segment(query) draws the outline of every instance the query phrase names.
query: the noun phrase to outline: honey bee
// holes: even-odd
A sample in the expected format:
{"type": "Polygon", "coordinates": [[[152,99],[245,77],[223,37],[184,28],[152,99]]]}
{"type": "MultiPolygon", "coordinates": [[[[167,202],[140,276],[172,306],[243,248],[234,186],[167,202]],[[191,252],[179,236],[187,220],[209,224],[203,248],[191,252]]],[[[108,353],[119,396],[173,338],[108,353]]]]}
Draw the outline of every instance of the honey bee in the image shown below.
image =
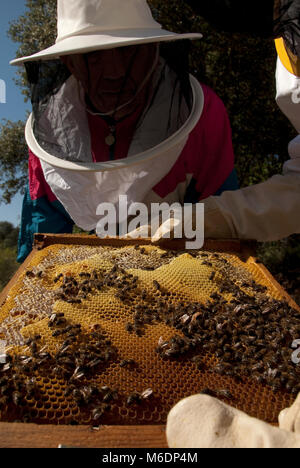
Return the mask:
{"type": "Polygon", "coordinates": [[[87,367],[90,369],[92,369],[98,366],[102,361],[102,359],[98,358],[96,358],[94,359],[87,364],[87,367]]]}
{"type": "Polygon", "coordinates": [[[103,402],[108,403],[112,401],[114,398],[115,400],[117,396],[117,392],[118,391],[114,390],[109,389],[105,394],[103,398],[103,402]]]}
{"type": "Polygon", "coordinates": [[[209,278],[210,281],[213,281],[215,277],[216,273],[214,272],[212,272],[209,278]]]}
{"type": "Polygon", "coordinates": [[[29,338],[25,341],[25,345],[28,346],[29,346],[34,342],[41,340],[41,335],[36,335],[36,336],[29,338]]]}
{"type": "Polygon", "coordinates": [[[205,388],[203,389],[198,393],[205,395],[214,396],[214,392],[210,389],[209,388],[205,388]]]}
{"type": "Polygon", "coordinates": [[[9,400],[7,396],[1,396],[0,399],[0,409],[2,409],[6,407],[7,407],[8,402],[9,400]]]}
{"type": "Polygon", "coordinates": [[[0,388],[3,386],[7,385],[8,383],[9,382],[7,377],[3,377],[5,378],[1,378],[0,381],[0,388]]]}
{"type": "Polygon", "coordinates": [[[225,398],[229,400],[233,400],[234,398],[230,391],[226,389],[219,389],[221,390],[216,390],[215,392],[216,396],[224,397],[225,398]]]}
{"type": "Polygon", "coordinates": [[[27,272],[26,270],[26,276],[30,278],[34,278],[36,276],[34,272],[32,270],[28,270],[27,272]]]}
{"type": "Polygon", "coordinates": [[[35,356],[36,356],[38,348],[37,349],[37,345],[35,341],[33,342],[31,342],[30,347],[29,345],[32,355],[35,356]]]}
{"type": "Polygon", "coordinates": [[[147,389],[140,394],[142,395],[140,395],[143,400],[146,400],[153,396],[153,390],[150,388],[147,389]]]}
{"type": "Polygon", "coordinates": [[[91,277],[90,273],[86,272],[80,272],[79,275],[81,277],[89,277],[87,278],[91,277]]]}
{"type": "Polygon", "coordinates": [[[132,359],[128,359],[126,360],[122,360],[119,365],[119,366],[123,368],[124,367],[131,366],[135,364],[135,361],[132,359]]]}
{"type": "Polygon", "coordinates": [[[140,337],[144,334],[144,332],[142,328],[136,324],[134,326],[134,330],[137,336],[140,337]]]}
{"type": "Polygon", "coordinates": [[[64,325],[67,323],[66,319],[64,318],[58,318],[56,321],[55,325],[57,326],[64,325]]]}
{"type": "Polygon", "coordinates": [[[127,399],[127,404],[128,406],[135,403],[138,404],[142,403],[141,402],[141,396],[138,392],[134,392],[130,394],[127,399]]]}
{"type": "Polygon", "coordinates": [[[92,417],[94,421],[99,421],[103,415],[104,413],[104,409],[101,407],[97,407],[92,410],[92,417]]]}
{"type": "Polygon", "coordinates": [[[70,396],[75,389],[76,389],[75,385],[71,384],[67,386],[64,392],[64,396],[66,397],[70,396]]]}
{"type": "Polygon", "coordinates": [[[60,274],[54,278],[54,283],[57,283],[63,276],[62,272],[61,274],[60,274]]]}
{"type": "Polygon", "coordinates": [[[26,390],[26,397],[28,398],[32,398],[34,396],[36,389],[35,382],[36,382],[34,377],[32,378],[26,382],[25,386],[26,390]]]}
{"type": "Polygon", "coordinates": [[[128,322],[129,323],[126,323],[125,327],[126,331],[131,332],[134,330],[134,327],[132,323],[128,322]]]}
{"type": "Polygon", "coordinates": [[[85,376],[86,372],[86,371],[85,367],[81,366],[78,366],[75,370],[72,376],[71,375],[71,380],[79,380],[85,376]]]}

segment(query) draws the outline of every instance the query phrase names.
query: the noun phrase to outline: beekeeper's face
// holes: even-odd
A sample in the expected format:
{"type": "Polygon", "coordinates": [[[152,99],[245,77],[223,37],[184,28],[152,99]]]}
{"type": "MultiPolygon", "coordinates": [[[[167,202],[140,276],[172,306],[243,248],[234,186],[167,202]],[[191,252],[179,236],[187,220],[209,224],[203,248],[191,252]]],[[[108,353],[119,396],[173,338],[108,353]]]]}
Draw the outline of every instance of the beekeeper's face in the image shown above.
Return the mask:
{"type": "Polygon", "coordinates": [[[135,100],[140,98],[141,93],[140,87],[143,85],[148,74],[152,71],[157,60],[157,44],[146,44],[144,45],[123,47],[105,50],[97,51],[85,54],[77,54],[64,57],[61,57],[71,72],[82,84],[91,103],[95,109],[102,113],[110,113],[121,107],[123,109],[135,100]]]}

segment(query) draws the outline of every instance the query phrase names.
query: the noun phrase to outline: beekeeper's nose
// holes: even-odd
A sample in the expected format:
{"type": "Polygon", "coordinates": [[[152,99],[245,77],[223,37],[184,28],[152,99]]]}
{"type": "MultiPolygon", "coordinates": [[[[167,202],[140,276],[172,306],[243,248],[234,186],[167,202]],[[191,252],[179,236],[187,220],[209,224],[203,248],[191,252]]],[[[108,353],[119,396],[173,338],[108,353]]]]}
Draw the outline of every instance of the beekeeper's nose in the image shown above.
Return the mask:
{"type": "Polygon", "coordinates": [[[110,49],[112,50],[103,51],[103,79],[116,80],[125,77],[128,70],[128,60],[126,61],[123,50],[118,49],[110,49]]]}

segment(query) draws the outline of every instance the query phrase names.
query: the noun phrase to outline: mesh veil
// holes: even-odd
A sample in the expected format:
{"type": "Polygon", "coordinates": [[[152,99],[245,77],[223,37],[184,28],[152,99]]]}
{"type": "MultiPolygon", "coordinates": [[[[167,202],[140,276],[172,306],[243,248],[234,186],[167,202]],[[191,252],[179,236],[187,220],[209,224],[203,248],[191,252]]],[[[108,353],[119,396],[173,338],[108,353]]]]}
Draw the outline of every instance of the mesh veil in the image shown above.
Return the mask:
{"type": "MultiPolygon", "coordinates": [[[[29,62],[25,64],[30,87],[33,112],[33,132],[36,139],[41,148],[52,155],[66,160],[78,162],[92,162],[90,136],[86,113],[85,95],[82,87],[61,60],[54,60],[35,62],[29,62]]],[[[157,124],[160,128],[158,134],[150,146],[144,150],[154,147],[175,133],[185,122],[190,114],[192,106],[192,94],[189,76],[189,60],[188,55],[189,41],[177,41],[160,45],[160,64],[152,78],[152,96],[137,125],[137,129],[142,125],[146,118],[153,111],[152,107],[163,86],[168,86],[170,96],[165,108],[165,128],[161,129],[161,122],[157,119],[157,124]]]]}

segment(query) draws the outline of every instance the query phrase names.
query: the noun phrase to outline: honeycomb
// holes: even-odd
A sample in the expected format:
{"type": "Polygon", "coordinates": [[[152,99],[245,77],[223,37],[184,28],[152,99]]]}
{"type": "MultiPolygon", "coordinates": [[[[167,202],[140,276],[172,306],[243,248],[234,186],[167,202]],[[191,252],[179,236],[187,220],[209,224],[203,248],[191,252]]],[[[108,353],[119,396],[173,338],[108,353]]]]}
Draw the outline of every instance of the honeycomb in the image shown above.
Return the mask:
{"type": "Polygon", "coordinates": [[[25,272],[21,274],[0,311],[0,339],[6,341],[6,363],[0,365],[0,420],[32,422],[40,424],[84,424],[88,425],[111,424],[164,424],[170,409],[181,399],[199,392],[209,393],[252,416],[276,424],[280,410],[292,404],[298,391],[300,371],[290,360],[292,342],[300,331],[300,313],[288,305],[273,284],[260,273],[255,264],[243,262],[237,254],[232,253],[168,251],[152,245],[117,247],[70,246],[56,244],[37,252],[25,272]],[[256,335],[255,362],[251,357],[254,328],[256,335]]]}

